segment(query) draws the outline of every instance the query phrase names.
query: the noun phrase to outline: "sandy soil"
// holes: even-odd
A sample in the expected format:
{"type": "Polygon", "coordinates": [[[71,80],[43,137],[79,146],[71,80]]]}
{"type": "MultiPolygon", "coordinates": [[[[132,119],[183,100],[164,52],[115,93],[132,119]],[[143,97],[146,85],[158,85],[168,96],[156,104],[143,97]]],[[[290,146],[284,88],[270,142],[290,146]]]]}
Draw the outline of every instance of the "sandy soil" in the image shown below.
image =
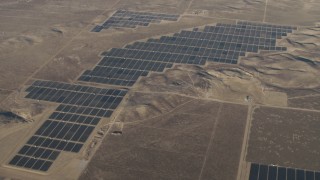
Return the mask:
{"type": "Polygon", "coordinates": [[[281,109],[265,107],[255,108],[253,116],[247,159],[252,162],[259,162],[263,164],[273,164],[288,167],[294,167],[303,169],[318,170],[320,167],[319,160],[318,143],[316,143],[319,139],[318,127],[319,125],[318,119],[320,118],[320,112],[312,111],[281,109]]]}
{"type": "Polygon", "coordinates": [[[164,94],[155,94],[153,95],[137,93],[129,101],[122,112],[117,121],[122,123],[122,135],[115,135],[111,133],[120,128],[112,128],[104,140],[80,179],[121,179],[127,177],[133,179],[147,179],[151,178],[158,179],[235,179],[237,175],[238,165],[240,156],[243,134],[246,121],[246,115],[247,107],[242,105],[235,105],[179,96],[172,96],[164,94]],[[233,111],[236,116],[230,115],[229,111],[233,111]],[[230,136],[229,130],[235,132],[230,136]],[[222,168],[227,173],[221,172],[222,168]]]}

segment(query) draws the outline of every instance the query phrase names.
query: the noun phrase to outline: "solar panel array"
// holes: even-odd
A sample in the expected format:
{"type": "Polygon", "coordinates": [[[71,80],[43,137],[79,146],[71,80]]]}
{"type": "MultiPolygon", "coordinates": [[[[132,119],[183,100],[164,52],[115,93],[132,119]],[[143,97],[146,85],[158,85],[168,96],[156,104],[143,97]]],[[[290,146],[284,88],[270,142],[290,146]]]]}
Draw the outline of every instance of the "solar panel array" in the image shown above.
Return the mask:
{"type": "Polygon", "coordinates": [[[250,170],[249,180],[320,180],[320,172],[301,169],[289,168],[271,165],[264,165],[253,163],[250,170]]]}
{"type": "Polygon", "coordinates": [[[141,12],[137,12],[122,10],[118,10],[117,12],[112,15],[109,19],[105,21],[102,25],[98,25],[91,30],[93,32],[99,32],[103,29],[108,29],[113,27],[116,28],[135,28],[138,26],[147,26],[151,23],[159,23],[163,20],[168,21],[177,21],[179,17],[179,15],[164,14],[159,13],[141,12]]]}
{"type": "Polygon", "coordinates": [[[47,171],[53,162],[59,155],[61,151],[66,151],[75,153],[79,152],[90,135],[102,117],[110,117],[128,91],[124,90],[114,89],[106,89],[93,87],[48,81],[35,81],[31,86],[26,89],[27,94],[26,98],[44,101],[55,102],[60,104],[50,116],[20,150],[9,163],[11,165],[41,171],[47,171]]]}
{"type": "Polygon", "coordinates": [[[114,109],[118,106],[123,98],[127,91],[126,90],[106,89],[92,87],[88,86],[76,85],[69,84],[49,81],[35,81],[30,87],[25,90],[30,93],[25,97],[28,98],[38,100],[43,100],[52,102],[61,103],[57,109],[58,110],[64,112],[70,112],[79,114],[95,116],[102,117],[109,117],[114,109]]]}
{"type": "Polygon", "coordinates": [[[185,30],[170,36],[163,36],[158,39],[149,39],[145,42],[138,42],[128,45],[123,48],[114,48],[108,51],[102,53],[103,58],[94,69],[85,71],[79,79],[81,81],[93,82],[107,84],[125,86],[131,86],[137,81],[140,76],[147,76],[149,71],[162,72],[166,68],[172,67],[174,63],[186,64],[203,65],[208,61],[232,64],[237,64],[238,60],[240,56],[245,56],[246,52],[258,52],[258,50],[277,51],[285,51],[286,47],[276,47],[276,39],[279,39],[296,29],[295,27],[274,25],[259,23],[243,22],[241,21],[236,24],[223,24],[219,23],[215,26],[207,26],[201,31],[197,28],[189,31],[185,30]]]}

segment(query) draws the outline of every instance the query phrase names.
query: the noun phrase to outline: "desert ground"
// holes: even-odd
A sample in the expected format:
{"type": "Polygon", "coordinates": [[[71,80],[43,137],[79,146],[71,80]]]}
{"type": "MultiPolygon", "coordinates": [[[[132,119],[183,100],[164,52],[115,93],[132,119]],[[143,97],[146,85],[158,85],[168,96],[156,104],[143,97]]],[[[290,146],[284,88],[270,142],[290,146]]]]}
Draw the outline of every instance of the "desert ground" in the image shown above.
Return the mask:
{"type": "MultiPolygon", "coordinates": [[[[185,179],[248,180],[251,163],[269,164],[316,171],[320,171],[319,154],[319,134],[316,129],[320,126],[320,14],[320,2],[313,0],[178,0],[149,1],[143,0],[95,0],[91,1],[79,0],[1,0],[0,6],[0,179],[134,179],[185,179]],[[240,21],[244,21],[293,26],[299,28],[287,36],[277,40],[277,45],[288,48],[283,52],[260,51],[256,53],[248,53],[239,59],[237,65],[209,62],[204,66],[176,64],[162,73],[151,73],[146,77],[141,77],[129,90],[123,101],[111,117],[102,119],[79,153],[62,152],[48,172],[42,173],[8,166],[9,161],[57,107],[56,103],[26,99],[24,90],[35,80],[48,80],[61,82],[76,83],[79,76],[84,70],[93,68],[101,59],[100,54],[112,48],[119,48],[132,43],[175,33],[218,23],[234,24],[240,21]],[[164,21],[160,23],[134,29],[118,28],[104,30],[98,33],[91,32],[92,28],[103,22],[119,9],[141,12],[150,12],[181,15],[177,22],[164,21]]],[[[105,88],[124,88],[81,81],[81,84],[105,88]]]]}

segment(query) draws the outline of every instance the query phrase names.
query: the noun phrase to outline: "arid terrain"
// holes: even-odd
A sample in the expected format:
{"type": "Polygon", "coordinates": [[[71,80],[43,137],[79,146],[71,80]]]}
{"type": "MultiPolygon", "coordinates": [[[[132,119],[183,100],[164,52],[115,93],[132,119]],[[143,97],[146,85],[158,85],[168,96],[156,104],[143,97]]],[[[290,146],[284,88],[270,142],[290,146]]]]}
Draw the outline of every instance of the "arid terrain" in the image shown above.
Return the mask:
{"type": "Polygon", "coordinates": [[[108,180],[139,179],[161,179],[248,180],[251,163],[288,167],[316,171],[320,171],[319,155],[320,99],[320,2],[311,0],[167,0],[159,1],[131,0],[1,0],[0,6],[0,179],[104,179],[108,180]],[[287,51],[271,51],[261,50],[256,53],[247,53],[238,59],[238,64],[215,63],[207,61],[204,66],[198,65],[175,64],[163,72],[151,72],[145,77],[140,77],[132,87],[125,87],[87,82],[77,82],[79,77],[86,69],[92,69],[101,59],[100,54],[112,48],[120,48],[138,41],[144,42],[151,38],[157,39],[164,35],[170,36],[183,30],[189,30],[219,23],[235,24],[240,21],[294,26],[298,29],[276,40],[277,46],[286,47],[287,51]],[[26,89],[36,80],[46,80],[104,88],[125,89],[129,91],[111,117],[103,117],[79,153],[62,152],[48,172],[40,172],[18,168],[8,165],[10,160],[58,106],[56,103],[23,98],[27,95],[26,89]],[[180,15],[178,21],[164,21],[153,23],[146,27],[105,29],[98,33],[91,32],[92,28],[102,23],[120,9],[141,12],[149,12],[180,15]]]}

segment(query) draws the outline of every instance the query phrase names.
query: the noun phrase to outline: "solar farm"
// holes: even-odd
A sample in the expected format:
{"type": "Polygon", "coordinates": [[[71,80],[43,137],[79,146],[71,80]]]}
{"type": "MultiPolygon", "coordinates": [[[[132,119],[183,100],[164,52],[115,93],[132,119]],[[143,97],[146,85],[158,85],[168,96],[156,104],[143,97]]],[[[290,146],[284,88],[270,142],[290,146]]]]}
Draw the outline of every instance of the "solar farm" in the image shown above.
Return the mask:
{"type": "MultiPolygon", "coordinates": [[[[133,86],[141,76],[148,76],[149,72],[162,72],[167,68],[171,68],[176,64],[205,65],[207,61],[232,64],[236,64],[241,55],[244,56],[248,52],[253,52],[257,53],[259,50],[280,51],[286,50],[286,47],[276,47],[276,40],[298,28],[287,26],[281,26],[244,22],[240,22],[236,25],[226,24],[217,24],[217,26],[206,26],[203,31],[182,31],[172,36],[163,36],[159,39],[150,39],[145,42],[136,42],[123,48],[113,49],[102,53],[103,58],[93,70],[86,70],[78,80],[112,85],[125,86],[133,86]]],[[[35,133],[10,161],[9,165],[42,171],[47,171],[62,151],[78,153],[91,134],[101,118],[109,118],[120,103],[128,90],[112,89],[104,89],[87,86],[75,85],[50,81],[36,81],[24,91],[28,93],[25,98],[56,103],[60,104],[56,109],[35,133]]]]}
{"type": "Polygon", "coordinates": [[[159,1],[96,0],[92,2],[63,0],[48,2],[32,1],[0,2],[0,18],[3,25],[0,29],[0,61],[2,61],[0,83],[0,179],[25,179],[29,180],[54,179],[78,179],[82,180],[107,179],[134,179],[265,180],[320,180],[319,135],[318,131],[320,115],[320,92],[319,27],[318,2],[297,1],[289,3],[285,1],[217,1],[195,0],[159,1]]]}
{"type": "Polygon", "coordinates": [[[93,32],[99,32],[103,29],[116,28],[135,28],[138,26],[149,26],[150,23],[159,23],[162,21],[177,21],[179,17],[179,15],[162,14],[157,13],[141,12],[135,12],[123,10],[119,10],[116,12],[107,20],[101,25],[98,25],[91,30],[93,32]]]}
{"type": "MultiPolygon", "coordinates": [[[[205,65],[207,61],[232,64],[237,64],[240,56],[244,56],[248,52],[258,53],[259,50],[272,51],[285,51],[286,47],[276,47],[276,40],[298,29],[296,27],[282,26],[245,22],[240,22],[236,25],[228,24],[218,24],[215,26],[205,26],[202,32],[196,28],[192,31],[182,31],[171,36],[163,36],[159,39],[148,39],[147,42],[137,42],[118,49],[114,48],[101,54],[103,58],[93,70],[86,70],[78,80],[106,84],[124,86],[133,86],[141,76],[148,76],[149,72],[163,72],[166,68],[170,68],[177,64],[205,65]]],[[[126,91],[111,89],[102,89],[85,86],[73,85],[54,82],[36,81],[26,90],[29,94],[25,97],[32,99],[60,103],[56,110],[43,124],[27,143],[8,164],[43,171],[47,171],[53,162],[58,156],[61,151],[79,152],[84,143],[94,129],[94,126],[98,124],[101,117],[110,117],[113,111],[120,103],[126,91]]],[[[261,179],[268,176],[264,166],[261,166],[261,172],[258,177],[259,166],[252,165],[250,173],[250,180],[261,179]]],[[[270,170],[269,176],[275,179],[273,170],[270,170]]],[[[115,15],[123,12],[118,11],[115,15]]]]}

